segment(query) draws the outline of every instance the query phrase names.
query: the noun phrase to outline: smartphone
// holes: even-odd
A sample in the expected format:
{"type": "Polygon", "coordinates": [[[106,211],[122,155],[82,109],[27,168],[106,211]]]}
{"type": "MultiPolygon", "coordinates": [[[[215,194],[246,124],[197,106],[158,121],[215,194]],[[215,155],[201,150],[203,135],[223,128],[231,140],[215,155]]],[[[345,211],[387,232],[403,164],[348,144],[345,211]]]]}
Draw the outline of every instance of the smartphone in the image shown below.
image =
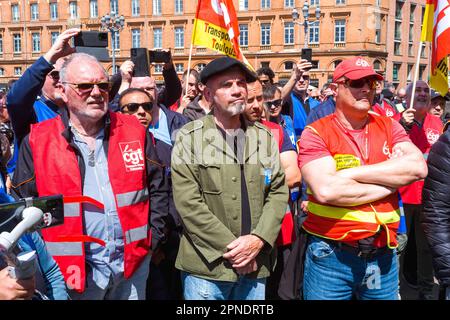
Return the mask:
{"type": "Polygon", "coordinates": [[[156,50],[149,50],[149,57],[150,63],[166,63],[170,62],[171,58],[171,53],[170,51],[156,50]]]}
{"type": "Polygon", "coordinates": [[[134,64],[133,75],[135,77],[143,77],[150,76],[149,51],[145,48],[131,48],[130,50],[130,54],[131,60],[134,64]]]}
{"type": "Polygon", "coordinates": [[[104,48],[108,47],[108,33],[106,32],[92,31],[81,31],[75,36],[74,37],[74,46],[77,47],[95,47],[104,48]]]}
{"type": "Polygon", "coordinates": [[[22,221],[22,214],[24,209],[30,206],[36,207],[42,210],[46,217],[45,222],[43,222],[36,228],[43,228],[64,224],[64,210],[63,195],[56,195],[54,196],[50,196],[33,198],[21,199],[15,202],[0,204],[0,232],[11,232],[15,227],[18,224],[22,221]]]}
{"type": "Polygon", "coordinates": [[[310,61],[308,62],[312,62],[312,49],[310,48],[302,48],[301,54],[301,58],[310,61]]]}

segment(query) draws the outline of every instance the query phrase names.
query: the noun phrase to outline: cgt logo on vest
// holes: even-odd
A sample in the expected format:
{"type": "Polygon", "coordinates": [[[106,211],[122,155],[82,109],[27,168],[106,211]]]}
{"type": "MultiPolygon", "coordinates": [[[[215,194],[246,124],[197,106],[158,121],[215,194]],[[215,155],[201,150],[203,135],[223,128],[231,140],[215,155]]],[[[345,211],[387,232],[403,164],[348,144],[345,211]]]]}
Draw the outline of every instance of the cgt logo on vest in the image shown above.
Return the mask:
{"type": "Polygon", "coordinates": [[[127,172],[143,170],[145,169],[144,157],[140,141],[134,141],[130,142],[123,142],[119,143],[120,148],[122,153],[122,157],[124,161],[127,172]]]}
{"type": "Polygon", "coordinates": [[[427,128],[426,133],[427,138],[428,142],[432,145],[438,140],[440,135],[438,131],[430,128],[427,128]]]}

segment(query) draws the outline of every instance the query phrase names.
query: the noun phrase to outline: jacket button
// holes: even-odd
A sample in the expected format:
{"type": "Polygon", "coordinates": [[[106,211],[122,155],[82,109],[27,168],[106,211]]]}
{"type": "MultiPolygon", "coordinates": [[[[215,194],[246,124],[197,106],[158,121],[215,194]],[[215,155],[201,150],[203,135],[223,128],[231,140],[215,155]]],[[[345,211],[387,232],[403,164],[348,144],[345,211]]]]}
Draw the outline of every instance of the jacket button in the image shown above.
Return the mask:
{"type": "Polygon", "coordinates": [[[232,220],[237,220],[238,218],[237,214],[236,216],[235,214],[232,218],[234,219],[232,220]]]}
{"type": "Polygon", "coordinates": [[[232,180],[234,182],[238,181],[237,180],[237,178],[236,177],[232,177],[231,181],[232,180]]]}
{"type": "Polygon", "coordinates": [[[237,198],[237,196],[233,194],[232,197],[233,200],[236,200],[237,198]]]}

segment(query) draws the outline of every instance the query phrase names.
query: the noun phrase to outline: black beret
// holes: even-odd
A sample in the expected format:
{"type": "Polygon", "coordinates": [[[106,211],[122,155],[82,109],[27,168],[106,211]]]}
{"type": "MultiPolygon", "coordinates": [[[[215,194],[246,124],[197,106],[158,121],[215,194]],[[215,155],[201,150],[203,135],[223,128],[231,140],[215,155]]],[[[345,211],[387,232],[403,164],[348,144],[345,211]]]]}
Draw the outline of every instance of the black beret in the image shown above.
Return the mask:
{"type": "Polygon", "coordinates": [[[256,81],[257,77],[255,73],[250,70],[240,61],[230,57],[226,56],[215,59],[206,65],[206,67],[201,71],[200,76],[200,80],[203,84],[207,83],[208,79],[215,75],[225,71],[231,68],[236,66],[240,68],[244,72],[246,79],[248,83],[256,81]]]}

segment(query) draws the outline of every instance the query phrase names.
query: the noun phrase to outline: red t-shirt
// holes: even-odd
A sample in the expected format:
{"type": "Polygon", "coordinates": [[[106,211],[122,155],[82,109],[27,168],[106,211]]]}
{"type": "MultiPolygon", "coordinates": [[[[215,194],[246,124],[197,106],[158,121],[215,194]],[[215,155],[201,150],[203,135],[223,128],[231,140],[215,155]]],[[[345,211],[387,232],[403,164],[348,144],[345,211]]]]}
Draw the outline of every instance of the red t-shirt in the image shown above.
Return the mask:
{"type": "MultiPolygon", "coordinates": [[[[301,136],[299,144],[299,153],[298,160],[300,169],[307,163],[314,160],[331,155],[331,154],[328,150],[326,145],[322,138],[306,127],[301,136]]],[[[393,147],[398,143],[403,142],[410,141],[409,137],[402,126],[397,121],[393,121],[392,131],[393,147]]],[[[364,128],[359,130],[347,130],[357,144],[360,150],[363,150],[365,142],[365,135],[364,128]]],[[[361,154],[357,154],[358,158],[363,158],[361,154]]]]}

